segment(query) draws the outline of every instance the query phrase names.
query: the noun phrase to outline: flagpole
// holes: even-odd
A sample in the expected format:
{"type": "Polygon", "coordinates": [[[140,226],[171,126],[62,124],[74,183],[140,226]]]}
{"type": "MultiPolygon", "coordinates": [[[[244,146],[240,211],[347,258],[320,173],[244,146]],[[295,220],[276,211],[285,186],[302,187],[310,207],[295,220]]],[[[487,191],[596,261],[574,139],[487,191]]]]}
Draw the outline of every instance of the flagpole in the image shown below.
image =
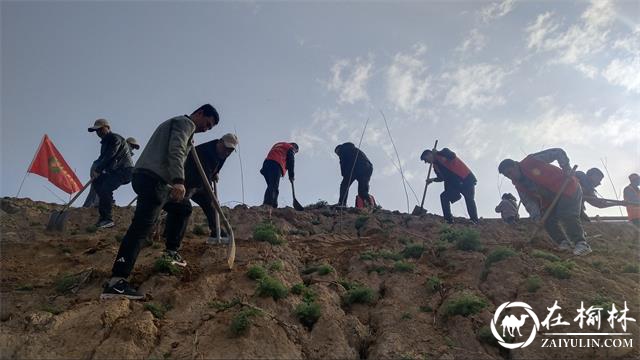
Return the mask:
{"type": "Polygon", "coordinates": [[[44,134],[40,144],[36,151],[28,168],[25,174],[19,187],[18,191],[16,195],[16,199],[18,197],[20,193],[27,176],[28,176],[29,170],[33,164],[33,163],[43,144],[45,140],[46,136],[46,134],[44,134]]]}

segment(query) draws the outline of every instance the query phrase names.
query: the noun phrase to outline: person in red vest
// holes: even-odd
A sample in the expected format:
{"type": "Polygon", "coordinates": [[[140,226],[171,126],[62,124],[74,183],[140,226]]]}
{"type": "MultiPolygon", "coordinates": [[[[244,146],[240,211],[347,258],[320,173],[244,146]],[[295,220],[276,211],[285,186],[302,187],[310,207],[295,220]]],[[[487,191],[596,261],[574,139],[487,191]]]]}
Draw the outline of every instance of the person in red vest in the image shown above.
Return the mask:
{"type": "Polygon", "coordinates": [[[436,177],[428,180],[427,183],[436,182],[444,182],[444,190],[440,196],[444,219],[449,224],[453,223],[453,217],[451,211],[450,204],[459,200],[464,196],[467,209],[470,219],[474,224],[478,222],[477,209],[475,201],[475,187],[477,180],[475,176],[462,160],[458,158],[454,152],[447,148],[444,148],[434,154],[431,150],[425,150],[421,156],[421,160],[428,164],[432,162],[436,177]]]}
{"type": "MultiPolygon", "coordinates": [[[[512,181],[524,203],[525,201],[535,203],[544,214],[548,209],[556,195],[560,190],[571,171],[570,161],[564,150],[557,148],[552,148],[528,156],[520,162],[509,159],[505,159],[499,164],[498,171],[512,181]],[[555,161],[561,166],[559,167],[550,164],[555,161]]],[[[561,250],[571,250],[571,241],[575,242],[574,255],[586,255],[592,251],[585,238],[580,216],[582,207],[582,190],[576,177],[572,176],[553,210],[544,224],[545,229],[561,250]]]]}
{"type": "Polygon", "coordinates": [[[640,190],[639,188],[640,184],[640,175],[634,173],[629,176],[630,184],[624,188],[623,195],[624,201],[635,203],[639,204],[639,205],[629,205],[626,207],[628,215],[629,221],[640,228],[640,190]]]}
{"type": "Polygon", "coordinates": [[[278,208],[279,181],[289,170],[289,181],[294,182],[294,169],[295,155],[299,150],[297,143],[279,142],[272,147],[263,163],[260,173],[264,176],[267,186],[264,196],[263,205],[269,205],[274,208],[278,208]]]}

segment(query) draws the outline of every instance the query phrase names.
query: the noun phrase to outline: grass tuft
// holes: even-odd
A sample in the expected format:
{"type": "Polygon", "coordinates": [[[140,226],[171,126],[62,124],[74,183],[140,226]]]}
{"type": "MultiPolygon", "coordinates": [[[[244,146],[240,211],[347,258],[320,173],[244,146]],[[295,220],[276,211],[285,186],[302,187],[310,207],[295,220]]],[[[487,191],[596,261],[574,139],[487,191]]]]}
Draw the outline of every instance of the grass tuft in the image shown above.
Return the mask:
{"type": "Polygon", "coordinates": [[[402,252],[402,256],[405,258],[410,258],[419,259],[422,255],[424,251],[424,245],[420,244],[408,244],[402,252]]]}
{"type": "Polygon", "coordinates": [[[288,295],[288,288],[279,280],[269,276],[264,276],[258,280],[257,295],[264,297],[271,297],[276,300],[284,298],[288,295]]]}
{"type": "Polygon", "coordinates": [[[539,276],[535,275],[532,275],[526,279],[525,284],[528,292],[533,293],[540,289],[542,285],[542,280],[539,276]]]}
{"type": "Polygon", "coordinates": [[[264,222],[254,227],[253,234],[253,240],[267,242],[273,245],[280,245],[284,243],[284,239],[281,237],[279,229],[272,223],[268,222],[264,222]]]}
{"type": "Polygon", "coordinates": [[[559,257],[553,254],[540,250],[535,250],[532,252],[532,256],[546,260],[554,262],[556,261],[560,261],[559,257]]]}
{"type": "Polygon", "coordinates": [[[575,265],[575,263],[566,259],[565,261],[558,261],[547,264],[545,268],[546,272],[550,275],[558,279],[567,279],[571,277],[571,271],[575,265]]]}
{"type": "Polygon", "coordinates": [[[267,276],[267,272],[263,267],[258,265],[250,266],[246,273],[248,277],[254,280],[259,280],[267,276]]]}
{"type": "Polygon", "coordinates": [[[166,257],[162,256],[155,261],[154,266],[154,271],[158,273],[163,273],[173,275],[178,275],[182,272],[181,268],[176,265],[171,263],[171,260],[166,257]]]}
{"type": "Polygon", "coordinates": [[[449,316],[460,315],[466,317],[478,313],[488,305],[487,301],[475,295],[466,293],[466,294],[461,295],[454,299],[448,301],[444,306],[444,315],[449,316]]]}
{"type": "Polygon", "coordinates": [[[411,272],[415,269],[415,265],[411,263],[402,260],[400,261],[395,262],[394,266],[394,270],[398,272],[411,272]]]}
{"type": "Polygon", "coordinates": [[[294,313],[299,320],[307,329],[311,330],[313,326],[321,316],[321,309],[320,305],[315,302],[306,302],[306,301],[296,306],[294,313]]]}
{"type": "Polygon", "coordinates": [[[166,313],[167,312],[172,309],[172,306],[168,304],[144,303],[144,309],[151,312],[155,318],[159,319],[163,319],[166,313]]]}
{"type": "Polygon", "coordinates": [[[246,333],[252,324],[252,318],[261,314],[259,310],[251,308],[242,310],[237,314],[233,318],[230,327],[231,333],[235,336],[240,336],[246,334],[246,333]]]}
{"type": "Polygon", "coordinates": [[[345,305],[360,304],[370,304],[374,302],[376,295],[372,289],[361,285],[357,285],[348,290],[343,300],[345,305]]]}

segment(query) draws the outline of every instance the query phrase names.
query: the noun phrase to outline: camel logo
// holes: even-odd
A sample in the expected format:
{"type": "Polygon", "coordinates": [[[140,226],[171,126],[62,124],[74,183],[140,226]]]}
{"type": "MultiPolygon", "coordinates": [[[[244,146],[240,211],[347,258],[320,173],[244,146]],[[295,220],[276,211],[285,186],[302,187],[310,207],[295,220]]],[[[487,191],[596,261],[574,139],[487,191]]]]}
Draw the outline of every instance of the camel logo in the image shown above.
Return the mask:
{"type": "Polygon", "coordinates": [[[529,305],[523,302],[506,302],[499,306],[495,313],[491,323],[491,330],[501,346],[510,349],[523,348],[531,344],[540,328],[540,324],[538,318],[529,305]],[[530,334],[525,342],[513,343],[507,343],[504,339],[507,333],[514,338],[517,331],[518,336],[522,337],[522,334],[520,330],[524,325],[527,318],[529,318],[530,316],[534,323],[530,334]],[[501,313],[508,308],[523,308],[529,315],[521,315],[519,318],[514,315],[509,315],[505,316],[500,324],[502,328],[502,337],[499,333],[496,326],[499,321],[501,313]]]}

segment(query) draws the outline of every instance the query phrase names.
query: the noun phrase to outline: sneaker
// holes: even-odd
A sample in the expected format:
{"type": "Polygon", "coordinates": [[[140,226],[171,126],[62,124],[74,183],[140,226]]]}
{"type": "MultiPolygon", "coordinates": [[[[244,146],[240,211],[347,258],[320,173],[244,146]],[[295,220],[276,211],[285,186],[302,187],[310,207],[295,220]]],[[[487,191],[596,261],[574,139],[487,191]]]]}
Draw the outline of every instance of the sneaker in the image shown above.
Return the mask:
{"type": "Polygon", "coordinates": [[[115,226],[114,222],[110,220],[101,220],[94,226],[98,229],[103,229],[110,228],[115,226]]]}
{"type": "Polygon", "coordinates": [[[567,241],[563,241],[559,246],[559,250],[562,251],[569,251],[573,248],[572,247],[571,243],[567,241]]]}
{"type": "Polygon", "coordinates": [[[103,291],[100,297],[101,300],[109,299],[113,299],[126,298],[132,300],[142,300],[146,296],[142,293],[131,287],[127,280],[121,279],[116,283],[112,286],[105,284],[103,291]]]}
{"type": "Polygon", "coordinates": [[[583,256],[588,254],[592,252],[592,250],[590,246],[585,242],[579,242],[578,244],[577,242],[575,249],[574,248],[573,254],[577,256],[583,256]]]}
{"type": "Polygon", "coordinates": [[[169,258],[171,262],[171,264],[182,267],[186,267],[187,266],[187,262],[183,259],[177,251],[166,250],[163,256],[169,258]]]}

